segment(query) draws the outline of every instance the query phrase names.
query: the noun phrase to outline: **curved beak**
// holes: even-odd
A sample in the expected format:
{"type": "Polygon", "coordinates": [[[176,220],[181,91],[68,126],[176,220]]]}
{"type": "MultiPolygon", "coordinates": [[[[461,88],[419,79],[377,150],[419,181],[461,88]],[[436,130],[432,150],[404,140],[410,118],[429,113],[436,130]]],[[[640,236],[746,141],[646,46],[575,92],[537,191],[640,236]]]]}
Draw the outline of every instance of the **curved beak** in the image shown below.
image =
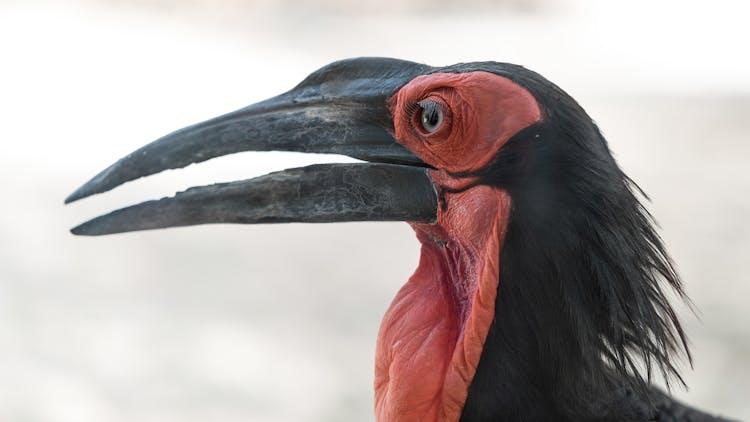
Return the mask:
{"type": "Polygon", "coordinates": [[[128,207],[91,220],[73,229],[74,234],[97,235],[167,227],[217,223],[322,222],[375,220],[430,222],[436,218],[437,200],[427,165],[393,138],[393,125],[386,103],[389,97],[410,80],[428,70],[427,66],[395,59],[359,58],[332,63],[316,71],[287,93],[204,122],[175,131],[129,154],[101,172],[66,198],[67,203],[109,190],[134,179],[241,151],[288,151],[340,154],[379,164],[349,164],[319,165],[279,172],[244,181],[193,188],[172,197],[128,207]]]}

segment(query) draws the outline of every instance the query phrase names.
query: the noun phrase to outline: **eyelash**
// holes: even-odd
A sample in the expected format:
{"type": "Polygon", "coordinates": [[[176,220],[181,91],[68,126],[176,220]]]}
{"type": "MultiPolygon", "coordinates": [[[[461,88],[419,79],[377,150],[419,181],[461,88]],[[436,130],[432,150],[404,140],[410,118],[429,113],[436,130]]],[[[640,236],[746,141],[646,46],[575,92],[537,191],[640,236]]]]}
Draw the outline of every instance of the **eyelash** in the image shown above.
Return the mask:
{"type": "Polygon", "coordinates": [[[406,108],[406,110],[407,116],[410,122],[413,122],[413,119],[417,111],[418,112],[421,108],[418,102],[412,102],[414,103],[409,103],[406,108]]]}
{"type": "Polygon", "coordinates": [[[424,130],[415,125],[416,119],[416,114],[427,107],[424,107],[427,105],[435,107],[440,110],[442,110],[444,114],[448,114],[445,109],[445,105],[439,101],[428,99],[424,99],[422,100],[410,103],[406,107],[406,111],[409,124],[412,130],[416,130],[421,133],[424,130]]]}

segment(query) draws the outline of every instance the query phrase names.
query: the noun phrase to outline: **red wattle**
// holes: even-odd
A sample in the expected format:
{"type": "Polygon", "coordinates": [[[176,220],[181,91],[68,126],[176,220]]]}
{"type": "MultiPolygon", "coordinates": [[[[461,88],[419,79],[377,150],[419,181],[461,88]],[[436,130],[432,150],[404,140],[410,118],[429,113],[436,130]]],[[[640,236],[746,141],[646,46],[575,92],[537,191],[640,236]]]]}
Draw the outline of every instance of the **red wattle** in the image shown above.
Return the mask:
{"type": "Polygon", "coordinates": [[[471,177],[451,177],[449,173],[474,172],[489,163],[512,136],[541,119],[542,112],[534,97],[525,89],[509,79],[495,74],[479,71],[464,73],[435,73],[415,77],[388,100],[394,123],[394,136],[401,144],[438,170],[430,171],[442,201],[435,224],[412,224],[422,245],[419,267],[395,297],[382,322],[377,342],[375,373],[375,411],[378,422],[441,421],[458,421],[479,362],[486,337],[494,317],[495,298],[498,292],[499,260],[510,211],[510,197],[506,192],[484,185],[469,187],[476,180],[471,177]],[[435,132],[421,131],[414,115],[415,105],[426,99],[438,100],[445,108],[445,121],[435,132]]]}
{"type": "MultiPolygon", "coordinates": [[[[412,224],[422,245],[421,256],[417,270],[397,294],[383,319],[377,342],[375,377],[375,413],[379,422],[408,421],[458,421],[493,317],[499,277],[499,256],[505,234],[510,199],[506,192],[480,185],[464,192],[448,195],[445,211],[439,211],[437,224],[412,224]]],[[[436,183],[442,176],[437,172],[432,172],[436,183]]]]}

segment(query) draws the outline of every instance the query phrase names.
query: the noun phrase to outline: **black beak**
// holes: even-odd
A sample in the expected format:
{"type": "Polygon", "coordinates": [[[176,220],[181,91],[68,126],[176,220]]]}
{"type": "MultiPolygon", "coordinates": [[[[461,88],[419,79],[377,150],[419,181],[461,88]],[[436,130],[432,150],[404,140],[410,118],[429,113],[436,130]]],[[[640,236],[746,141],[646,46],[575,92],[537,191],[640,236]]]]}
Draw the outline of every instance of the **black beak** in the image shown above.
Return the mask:
{"type": "Polygon", "coordinates": [[[343,221],[400,221],[431,222],[436,218],[437,198],[426,164],[394,139],[392,121],[385,101],[399,88],[415,77],[429,70],[428,66],[394,59],[360,58],[332,63],[315,72],[289,92],[216,118],[171,133],[126,156],[97,175],[66,198],[66,203],[109,190],[131,180],[236,152],[274,150],[341,154],[376,163],[318,165],[274,173],[244,181],[192,188],[175,196],[124,208],[86,222],[71,230],[76,235],[97,235],[158,228],[213,223],[330,222],[343,221]]]}

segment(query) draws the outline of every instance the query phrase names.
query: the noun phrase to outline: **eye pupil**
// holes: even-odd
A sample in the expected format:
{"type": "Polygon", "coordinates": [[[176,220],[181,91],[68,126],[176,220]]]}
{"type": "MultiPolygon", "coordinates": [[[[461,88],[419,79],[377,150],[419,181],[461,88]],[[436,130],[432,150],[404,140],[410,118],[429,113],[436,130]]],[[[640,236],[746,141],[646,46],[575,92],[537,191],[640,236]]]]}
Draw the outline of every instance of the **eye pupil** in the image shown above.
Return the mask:
{"type": "Polygon", "coordinates": [[[421,117],[421,124],[423,129],[428,133],[432,133],[438,130],[442,124],[444,119],[444,113],[442,105],[434,101],[423,101],[418,104],[422,108],[421,117]]]}

